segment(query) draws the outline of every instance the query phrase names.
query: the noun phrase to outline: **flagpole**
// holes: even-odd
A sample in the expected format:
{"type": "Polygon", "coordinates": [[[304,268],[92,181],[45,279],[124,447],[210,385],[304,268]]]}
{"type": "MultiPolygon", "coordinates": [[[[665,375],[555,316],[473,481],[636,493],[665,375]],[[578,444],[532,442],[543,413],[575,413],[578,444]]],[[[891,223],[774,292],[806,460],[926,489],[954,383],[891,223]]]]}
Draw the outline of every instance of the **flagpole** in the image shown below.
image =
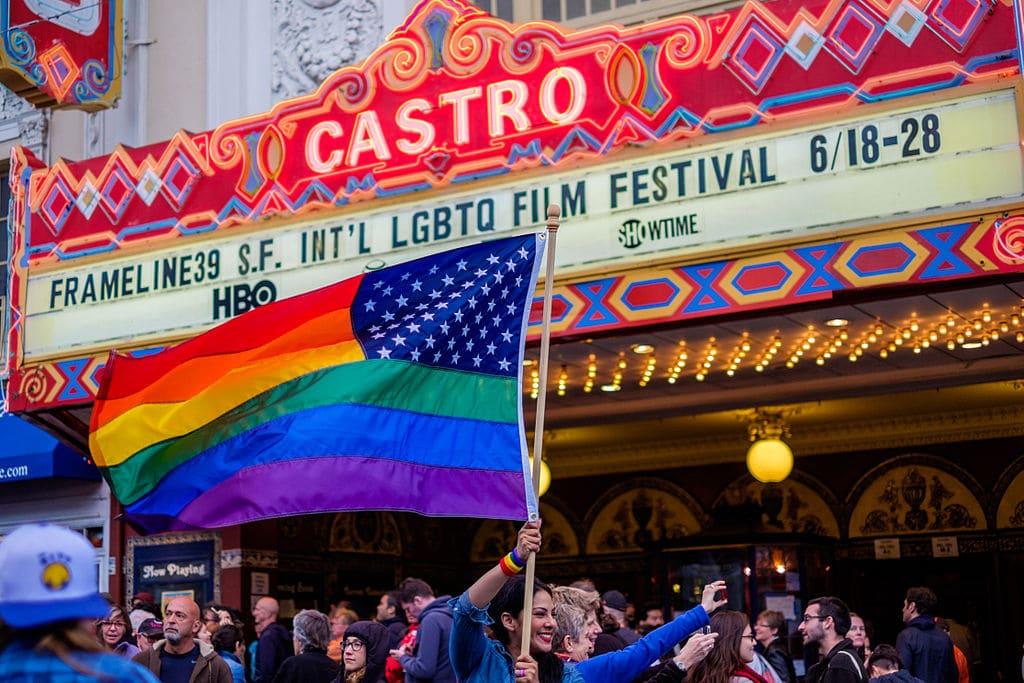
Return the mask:
{"type": "MultiPolygon", "coordinates": [[[[554,276],[556,239],[559,226],[560,209],[555,203],[547,207],[547,245],[543,303],[543,310],[539,364],[540,389],[538,393],[535,416],[532,473],[533,492],[538,496],[540,480],[549,355],[553,280],[554,276]]],[[[529,647],[531,636],[532,612],[534,590],[536,553],[531,552],[526,559],[525,582],[521,650],[521,654],[529,654],[529,647]]],[[[530,521],[536,521],[536,514],[530,521]]]]}

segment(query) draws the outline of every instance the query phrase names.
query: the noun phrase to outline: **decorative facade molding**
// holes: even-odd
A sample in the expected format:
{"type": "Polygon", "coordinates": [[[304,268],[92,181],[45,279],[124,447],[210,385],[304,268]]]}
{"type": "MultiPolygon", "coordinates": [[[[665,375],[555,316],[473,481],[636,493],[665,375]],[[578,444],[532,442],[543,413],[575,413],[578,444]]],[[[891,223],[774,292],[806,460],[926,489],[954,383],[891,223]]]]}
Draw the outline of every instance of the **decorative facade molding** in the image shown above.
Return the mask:
{"type": "Polygon", "coordinates": [[[975,478],[968,472],[948,460],[925,454],[907,454],[885,461],[865,474],[856,482],[847,498],[845,520],[848,537],[881,537],[919,533],[925,531],[951,533],[985,529],[988,525],[982,501],[985,495],[975,478]]]}
{"type": "Polygon", "coordinates": [[[329,549],[333,551],[355,553],[401,556],[403,547],[402,538],[395,515],[387,511],[362,511],[353,513],[339,513],[335,515],[327,532],[329,549]]]}
{"type": "Polygon", "coordinates": [[[785,481],[775,484],[766,484],[758,481],[748,474],[744,474],[725,488],[712,505],[712,517],[716,516],[714,511],[730,508],[745,508],[756,512],[756,517],[750,521],[751,528],[761,533],[788,533],[839,538],[841,533],[837,516],[841,511],[841,504],[827,487],[819,480],[803,472],[793,472],[785,481]]]}
{"type": "Polygon", "coordinates": [[[324,562],[323,557],[302,555],[288,555],[279,563],[278,568],[284,571],[296,573],[320,574],[324,574],[324,562]]]}
{"type": "Polygon", "coordinates": [[[236,569],[244,567],[266,569],[278,569],[278,553],[274,551],[233,548],[224,550],[220,553],[221,563],[221,569],[236,569]]]}
{"type": "MultiPolygon", "coordinates": [[[[799,429],[789,441],[797,458],[855,451],[918,447],[935,444],[1024,436],[1024,406],[1001,406],[1003,407],[836,423],[827,423],[799,429]]],[[[719,464],[744,461],[749,442],[743,429],[738,424],[734,434],[688,435],[682,437],[650,442],[625,441],[597,449],[589,445],[579,448],[560,448],[556,434],[545,454],[560,478],[577,477],[719,464]]]]}
{"type": "MultiPolygon", "coordinates": [[[[979,554],[1004,551],[1019,551],[1024,548],[1024,535],[1002,535],[996,536],[986,533],[975,534],[967,533],[958,535],[949,534],[957,539],[958,555],[979,554]]],[[[900,556],[894,562],[907,558],[929,558],[935,556],[931,535],[921,537],[899,537],[900,556]]],[[[839,556],[846,560],[876,560],[874,541],[858,539],[839,549],[839,556]]]]}
{"type": "Polygon", "coordinates": [[[373,0],[357,0],[346,2],[335,0],[274,0],[273,15],[275,27],[273,52],[272,95],[275,102],[312,92],[336,70],[362,60],[385,40],[380,2],[373,0]]]}
{"type": "Polygon", "coordinates": [[[221,551],[221,566],[222,570],[229,569],[234,569],[241,568],[242,564],[242,550],[238,548],[234,548],[221,551]]]}
{"type": "Polygon", "coordinates": [[[49,123],[48,118],[44,111],[35,109],[31,104],[6,87],[0,87],[0,143],[6,149],[16,142],[29,148],[37,156],[45,158],[45,144],[49,123]]]}

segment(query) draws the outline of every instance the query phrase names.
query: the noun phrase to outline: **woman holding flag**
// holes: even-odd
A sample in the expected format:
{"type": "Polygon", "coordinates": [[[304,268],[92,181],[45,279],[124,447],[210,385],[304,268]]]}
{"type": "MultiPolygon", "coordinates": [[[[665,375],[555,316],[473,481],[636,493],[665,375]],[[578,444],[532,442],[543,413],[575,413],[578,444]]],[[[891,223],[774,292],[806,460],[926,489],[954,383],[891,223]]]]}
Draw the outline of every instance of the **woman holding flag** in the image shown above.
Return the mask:
{"type": "Polygon", "coordinates": [[[459,597],[451,601],[454,614],[450,645],[451,661],[458,680],[465,683],[583,683],[584,679],[571,663],[562,662],[552,651],[555,623],[552,613],[553,604],[550,589],[535,580],[532,615],[523,615],[526,582],[520,573],[529,554],[539,551],[541,543],[540,522],[529,522],[520,529],[515,548],[459,597]],[[526,618],[530,619],[530,652],[521,652],[521,639],[526,618]],[[489,640],[484,633],[483,626],[489,624],[497,640],[489,640]]]}
{"type": "MultiPolygon", "coordinates": [[[[462,683],[486,682],[509,683],[616,683],[634,678],[645,671],[651,663],[695,630],[709,623],[708,613],[726,604],[726,600],[716,600],[715,596],[726,587],[723,581],[708,582],[703,591],[702,603],[624,650],[609,653],[577,663],[562,661],[553,651],[554,634],[557,626],[552,611],[553,605],[550,587],[535,581],[528,654],[521,652],[520,640],[524,626],[523,604],[526,585],[520,573],[530,552],[538,552],[541,540],[540,523],[529,522],[519,532],[515,549],[499,561],[498,565],[483,575],[461,596],[451,602],[454,613],[451,641],[451,659],[456,675],[462,683]],[[490,625],[497,642],[487,639],[483,632],[483,625],[490,625]]],[[[701,658],[714,648],[714,636],[700,636],[701,658]]]]}

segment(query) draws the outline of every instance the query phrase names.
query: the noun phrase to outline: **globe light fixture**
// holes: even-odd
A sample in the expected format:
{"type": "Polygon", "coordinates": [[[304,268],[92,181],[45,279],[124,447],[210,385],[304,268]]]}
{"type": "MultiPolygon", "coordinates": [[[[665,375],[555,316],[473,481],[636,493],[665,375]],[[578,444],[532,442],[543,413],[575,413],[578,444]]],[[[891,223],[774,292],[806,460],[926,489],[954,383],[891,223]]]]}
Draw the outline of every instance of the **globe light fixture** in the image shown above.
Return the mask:
{"type": "Polygon", "coordinates": [[[763,483],[776,483],[785,480],[792,472],[794,461],[793,452],[784,439],[790,436],[788,426],[784,421],[781,412],[774,412],[757,409],[748,428],[752,444],[748,450],[746,460],[748,470],[755,479],[763,483]]]}
{"type": "MultiPolygon", "coordinates": [[[[551,472],[547,463],[542,458],[540,466],[540,477],[538,493],[538,497],[543,496],[549,488],[551,483],[551,472]]],[[[533,457],[531,456],[529,460],[530,463],[531,473],[533,468],[533,457]]]]}

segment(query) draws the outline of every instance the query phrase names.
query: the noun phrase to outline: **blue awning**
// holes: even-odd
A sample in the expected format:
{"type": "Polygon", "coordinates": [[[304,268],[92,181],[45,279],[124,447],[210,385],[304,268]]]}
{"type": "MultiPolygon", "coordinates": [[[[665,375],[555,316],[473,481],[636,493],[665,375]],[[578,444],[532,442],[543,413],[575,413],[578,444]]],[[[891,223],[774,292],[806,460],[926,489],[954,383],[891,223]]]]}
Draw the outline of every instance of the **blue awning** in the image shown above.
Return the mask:
{"type": "Polygon", "coordinates": [[[14,482],[59,477],[99,481],[101,477],[99,471],[89,458],[74,451],[43,430],[12,414],[5,414],[0,417],[0,485],[14,482]]]}

